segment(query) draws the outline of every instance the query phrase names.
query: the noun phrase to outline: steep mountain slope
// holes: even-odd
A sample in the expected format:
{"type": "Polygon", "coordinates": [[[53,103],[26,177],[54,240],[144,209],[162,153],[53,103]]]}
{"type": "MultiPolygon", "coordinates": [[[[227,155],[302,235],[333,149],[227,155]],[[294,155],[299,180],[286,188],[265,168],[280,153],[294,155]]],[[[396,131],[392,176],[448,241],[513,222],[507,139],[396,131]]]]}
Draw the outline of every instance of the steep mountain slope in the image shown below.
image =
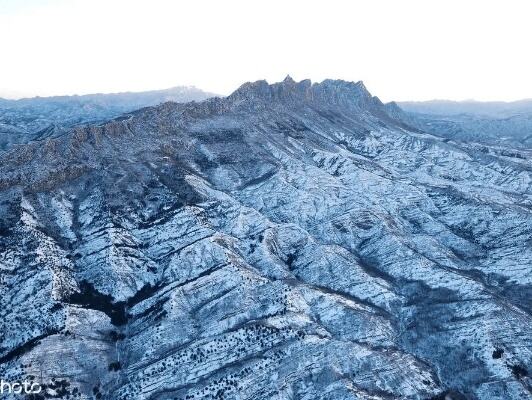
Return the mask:
{"type": "Polygon", "coordinates": [[[132,92],[108,94],[96,94],[77,96],[40,97],[15,100],[0,99],[0,151],[7,149],[16,144],[22,144],[34,140],[42,140],[62,134],[72,126],[94,122],[109,120],[127,112],[144,107],[158,104],[168,101],[184,102],[195,101],[200,101],[213,96],[194,87],[175,87],[170,89],[141,92],[132,92]]]}
{"type": "Polygon", "coordinates": [[[7,379],[33,379],[47,383],[46,397],[113,399],[522,399],[531,397],[532,341],[532,205],[531,152],[454,143],[408,127],[359,83],[327,80],[317,84],[287,79],[279,84],[247,83],[229,97],[184,104],[169,103],[143,109],[102,125],[78,128],[59,138],[28,144],[0,156],[0,254],[1,282],[0,375],[7,379]]]}

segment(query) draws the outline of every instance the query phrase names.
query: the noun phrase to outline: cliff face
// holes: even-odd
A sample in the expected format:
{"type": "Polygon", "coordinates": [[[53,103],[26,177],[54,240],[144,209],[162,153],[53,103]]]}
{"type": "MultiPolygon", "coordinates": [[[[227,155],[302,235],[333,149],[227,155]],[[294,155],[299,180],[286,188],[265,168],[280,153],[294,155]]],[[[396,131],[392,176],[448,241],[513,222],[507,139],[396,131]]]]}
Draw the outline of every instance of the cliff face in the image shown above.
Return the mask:
{"type": "Polygon", "coordinates": [[[0,375],[6,379],[35,379],[48,384],[45,395],[69,398],[140,399],[206,398],[273,399],[391,399],[395,398],[520,399],[531,396],[532,228],[531,152],[447,141],[406,126],[360,83],[326,81],[319,83],[286,81],[271,85],[263,81],[246,84],[229,97],[185,104],[167,103],[128,114],[102,125],[78,128],[61,137],[20,147],[0,157],[0,252],[1,284],[0,375]]]}

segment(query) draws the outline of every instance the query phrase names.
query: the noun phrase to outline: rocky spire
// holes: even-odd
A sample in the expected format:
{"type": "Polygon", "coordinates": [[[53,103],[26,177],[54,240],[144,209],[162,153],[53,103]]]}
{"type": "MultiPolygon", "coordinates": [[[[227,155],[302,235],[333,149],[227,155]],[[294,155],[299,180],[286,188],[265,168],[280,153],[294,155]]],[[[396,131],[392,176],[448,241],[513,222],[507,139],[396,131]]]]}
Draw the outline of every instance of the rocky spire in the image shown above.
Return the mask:
{"type": "Polygon", "coordinates": [[[283,83],[293,83],[291,84],[295,83],[295,82],[292,77],[288,74],[287,75],[283,81],[283,83]]]}

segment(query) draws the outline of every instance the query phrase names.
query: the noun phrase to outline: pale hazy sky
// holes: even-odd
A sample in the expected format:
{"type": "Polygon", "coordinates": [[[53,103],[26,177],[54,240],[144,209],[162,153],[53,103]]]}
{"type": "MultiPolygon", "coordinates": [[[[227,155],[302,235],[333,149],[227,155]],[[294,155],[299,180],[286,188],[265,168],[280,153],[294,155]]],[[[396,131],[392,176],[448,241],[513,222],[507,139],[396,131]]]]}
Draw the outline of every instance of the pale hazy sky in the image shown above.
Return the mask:
{"type": "Polygon", "coordinates": [[[448,0],[284,1],[222,0],[205,1],[125,0],[0,0],[0,97],[150,90],[180,85],[190,85],[221,94],[227,94],[246,81],[264,78],[271,82],[281,80],[288,73],[295,79],[310,78],[315,81],[331,78],[363,80],[370,91],[384,100],[422,100],[435,98],[493,100],[513,100],[532,97],[532,0],[448,0]]]}

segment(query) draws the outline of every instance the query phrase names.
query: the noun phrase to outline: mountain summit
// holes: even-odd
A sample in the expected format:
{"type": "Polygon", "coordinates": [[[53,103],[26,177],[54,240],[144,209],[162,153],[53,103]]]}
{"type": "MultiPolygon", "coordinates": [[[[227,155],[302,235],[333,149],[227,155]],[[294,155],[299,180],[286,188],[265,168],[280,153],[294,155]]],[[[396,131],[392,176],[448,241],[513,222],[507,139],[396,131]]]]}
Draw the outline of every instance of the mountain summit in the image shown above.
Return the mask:
{"type": "Polygon", "coordinates": [[[294,81],[289,75],[282,82],[271,84],[264,80],[244,84],[231,95],[229,99],[248,101],[259,100],[267,102],[278,101],[290,104],[298,104],[304,102],[318,104],[322,106],[331,107],[341,106],[344,107],[358,107],[372,103],[381,104],[379,100],[368,92],[362,81],[356,83],[339,80],[326,80],[320,83],[312,83],[309,79],[298,82],[294,81]]]}
{"type": "Polygon", "coordinates": [[[25,144],[0,155],[0,321],[0,377],[9,381],[40,380],[46,397],[114,399],[463,399],[527,399],[531,392],[532,257],[531,156],[526,151],[446,140],[403,124],[394,105],[385,106],[360,83],[331,80],[315,83],[287,79],[279,83],[256,82],[244,84],[230,96],[182,104],[170,102],[130,112],[108,122],[77,127],[56,138],[25,144]]]}

